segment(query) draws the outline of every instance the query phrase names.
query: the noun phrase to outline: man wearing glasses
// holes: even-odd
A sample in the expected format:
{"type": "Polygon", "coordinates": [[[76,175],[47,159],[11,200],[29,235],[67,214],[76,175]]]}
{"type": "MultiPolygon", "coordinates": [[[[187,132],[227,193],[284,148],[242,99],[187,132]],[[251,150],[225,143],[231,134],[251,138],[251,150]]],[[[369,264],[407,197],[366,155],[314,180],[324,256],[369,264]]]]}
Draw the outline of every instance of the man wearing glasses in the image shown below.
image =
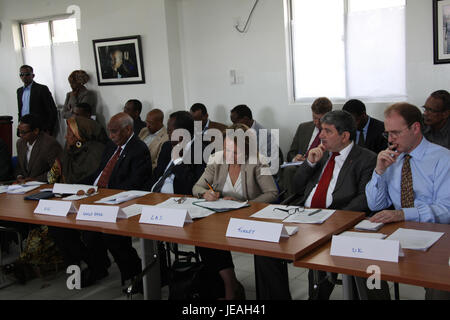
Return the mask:
{"type": "MultiPolygon", "coordinates": [[[[391,146],[378,154],[376,166],[371,179],[366,187],[366,195],[369,208],[374,211],[382,210],[369,219],[373,222],[388,223],[402,221],[411,221],[450,224],[450,150],[429,142],[423,135],[421,129],[422,114],[418,108],[408,103],[398,103],[389,107],[385,112],[385,133],[391,146]],[[395,210],[384,210],[393,205],[395,210]]],[[[450,299],[450,293],[435,290],[427,289],[426,294],[426,299],[450,299]]]]}
{"type": "Polygon", "coordinates": [[[34,78],[33,67],[26,65],[21,66],[19,75],[24,85],[24,86],[17,89],[18,113],[18,119],[21,119],[23,115],[34,114],[38,116],[43,120],[45,119],[42,130],[52,135],[54,132],[57,116],[57,112],[55,104],[51,94],[47,86],[37,83],[33,81],[34,78]]]}
{"type": "Polygon", "coordinates": [[[422,108],[424,109],[423,117],[425,126],[424,127],[423,133],[427,140],[447,148],[450,149],[450,122],[449,118],[450,114],[450,95],[448,91],[444,90],[439,90],[432,93],[427,99],[425,104],[422,108]]]}

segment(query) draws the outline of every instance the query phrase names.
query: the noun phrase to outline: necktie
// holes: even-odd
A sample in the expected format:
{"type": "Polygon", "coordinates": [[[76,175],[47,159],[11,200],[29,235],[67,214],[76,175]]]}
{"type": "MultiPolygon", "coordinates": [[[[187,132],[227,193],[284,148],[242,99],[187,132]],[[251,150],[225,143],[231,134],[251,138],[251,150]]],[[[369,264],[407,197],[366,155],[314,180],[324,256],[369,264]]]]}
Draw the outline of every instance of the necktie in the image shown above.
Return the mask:
{"type": "MultiPolygon", "coordinates": [[[[321,140],[320,140],[319,136],[321,132],[321,128],[318,133],[312,143],[305,156],[306,157],[307,157],[310,150],[319,146],[321,140]]],[[[299,152],[300,154],[300,151],[299,152]]]]}
{"type": "Polygon", "coordinates": [[[341,154],[337,152],[333,152],[321,177],[313,197],[311,203],[311,208],[326,208],[326,201],[327,191],[332,177],[335,164],[335,157],[341,154]]]}
{"type": "Polygon", "coordinates": [[[167,177],[172,173],[172,170],[174,167],[175,166],[173,160],[170,165],[165,171],[159,180],[155,184],[152,189],[152,192],[161,192],[161,190],[167,177]]]}
{"type": "Polygon", "coordinates": [[[121,147],[118,147],[118,148],[114,155],[112,156],[103,170],[101,175],[97,184],[98,187],[102,188],[106,188],[108,185],[109,180],[112,172],[117,161],[120,155],[121,149],[121,147]]]}
{"type": "Polygon", "coordinates": [[[358,130],[360,134],[359,135],[358,145],[362,147],[366,146],[365,145],[365,143],[364,134],[362,130],[358,130]]]}
{"type": "Polygon", "coordinates": [[[404,158],[401,175],[401,204],[402,208],[410,208],[414,207],[414,200],[413,183],[411,169],[410,165],[410,161],[411,156],[407,153],[404,158]]]}

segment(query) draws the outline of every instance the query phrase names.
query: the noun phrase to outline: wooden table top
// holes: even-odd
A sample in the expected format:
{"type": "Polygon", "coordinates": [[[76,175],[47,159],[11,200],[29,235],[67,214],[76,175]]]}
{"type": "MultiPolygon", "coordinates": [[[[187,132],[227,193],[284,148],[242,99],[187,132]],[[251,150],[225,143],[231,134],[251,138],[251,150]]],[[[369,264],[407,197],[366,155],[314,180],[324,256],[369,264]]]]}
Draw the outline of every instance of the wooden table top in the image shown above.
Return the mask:
{"type": "MultiPolygon", "coordinates": [[[[217,249],[236,251],[291,260],[295,260],[317,247],[327,242],[332,236],[350,228],[364,218],[364,212],[338,211],[322,224],[318,225],[312,224],[286,224],[300,227],[299,231],[294,235],[288,238],[281,238],[279,242],[275,243],[245,239],[231,238],[225,236],[230,218],[247,219],[251,215],[268,205],[263,203],[250,202],[251,206],[241,209],[228,212],[214,214],[208,217],[196,220],[192,223],[185,224],[183,228],[167,226],[144,224],[139,223],[140,215],[125,219],[118,219],[116,223],[95,222],[76,220],[76,214],[69,214],[65,217],[60,217],[34,214],[33,212],[37,205],[38,201],[23,200],[23,195],[0,194],[0,219],[35,224],[43,224],[61,227],[102,232],[112,234],[202,246],[217,249]]],[[[122,203],[118,206],[125,207],[136,203],[140,204],[153,205],[164,201],[173,196],[168,194],[153,193],[146,196],[122,203]]],[[[99,194],[77,201],[73,202],[78,209],[81,204],[90,204],[104,197],[121,192],[121,190],[105,189],[99,189],[99,194]]],[[[254,219],[256,220],[281,223],[281,220],[254,219]]],[[[37,193],[39,190],[33,190],[29,194],[37,193]]],[[[48,185],[40,188],[48,188],[48,185]]]]}
{"type": "Polygon", "coordinates": [[[422,251],[403,249],[405,256],[400,258],[398,263],[373,260],[332,256],[330,254],[331,241],[325,244],[294,262],[295,266],[363,277],[367,277],[371,275],[366,273],[367,266],[376,265],[380,267],[382,280],[397,282],[441,290],[450,291],[450,268],[449,264],[450,250],[450,225],[429,223],[409,222],[400,222],[386,225],[377,232],[389,235],[399,228],[402,228],[442,232],[446,233],[430,248],[426,252],[422,251]]]}

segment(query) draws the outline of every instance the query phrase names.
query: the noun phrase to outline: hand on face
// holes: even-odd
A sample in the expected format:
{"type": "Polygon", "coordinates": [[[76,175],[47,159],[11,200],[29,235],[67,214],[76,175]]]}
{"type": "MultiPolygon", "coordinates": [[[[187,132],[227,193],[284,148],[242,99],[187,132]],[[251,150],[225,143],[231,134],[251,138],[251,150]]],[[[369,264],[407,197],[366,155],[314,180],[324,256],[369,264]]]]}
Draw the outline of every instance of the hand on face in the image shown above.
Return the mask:
{"type": "Polygon", "coordinates": [[[313,164],[316,163],[323,157],[325,149],[324,145],[321,143],[318,147],[311,149],[308,154],[308,161],[313,164]]]}
{"type": "Polygon", "coordinates": [[[400,153],[396,151],[397,147],[397,145],[395,144],[391,144],[387,149],[382,151],[378,154],[376,167],[375,170],[377,174],[381,175],[385,172],[388,167],[395,163],[400,153]]]}

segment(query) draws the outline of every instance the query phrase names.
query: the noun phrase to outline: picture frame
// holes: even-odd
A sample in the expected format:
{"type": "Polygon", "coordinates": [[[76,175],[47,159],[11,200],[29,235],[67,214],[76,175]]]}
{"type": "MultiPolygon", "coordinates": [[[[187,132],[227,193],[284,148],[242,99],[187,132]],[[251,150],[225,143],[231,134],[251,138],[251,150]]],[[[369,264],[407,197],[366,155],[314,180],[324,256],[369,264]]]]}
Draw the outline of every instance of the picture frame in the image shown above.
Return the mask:
{"type": "Polygon", "coordinates": [[[433,0],[433,36],[434,58],[434,64],[439,64],[450,63],[450,0],[433,0]]]}
{"type": "Polygon", "coordinates": [[[94,56],[95,60],[98,84],[99,86],[110,85],[140,84],[145,83],[145,77],[141,41],[141,37],[137,35],[132,36],[93,40],[94,56]]]}

